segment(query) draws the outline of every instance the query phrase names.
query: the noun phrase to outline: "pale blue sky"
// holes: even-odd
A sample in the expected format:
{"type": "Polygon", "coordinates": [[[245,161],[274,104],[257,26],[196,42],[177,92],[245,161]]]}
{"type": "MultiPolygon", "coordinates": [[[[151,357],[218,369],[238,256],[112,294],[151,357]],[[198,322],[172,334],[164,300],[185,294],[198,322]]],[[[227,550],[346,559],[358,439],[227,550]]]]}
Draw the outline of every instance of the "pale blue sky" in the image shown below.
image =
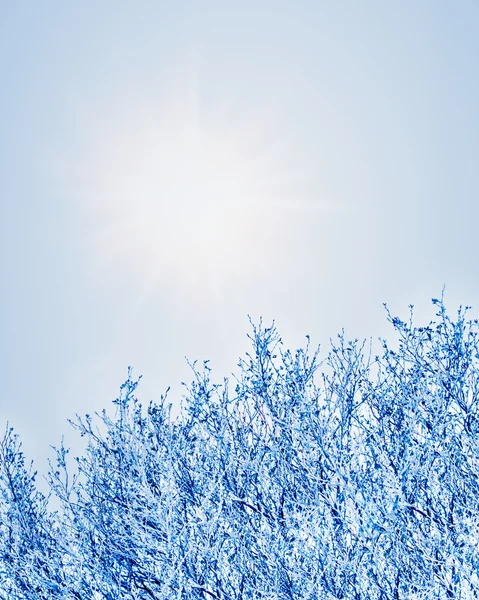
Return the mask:
{"type": "Polygon", "coordinates": [[[287,345],[298,346],[307,334],[322,345],[343,326],[351,337],[388,335],[383,302],[402,315],[411,301],[425,319],[433,315],[429,300],[446,285],[446,303],[454,310],[460,302],[474,305],[473,315],[479,316],[478,254],[479,62],[479,5],[476,1],[249,2],[17,1],[2,5],[0,31],[1,368],[1,422],[10,421],[23,436],[27,452],[42,461],[63,432],[69,433],[65,418],[109,406],[130,365],[145,376],[138,395],[145,400],[156,398],[171,384],[174,403],[182,392],[178,381],[189,377],[183,357],[210,359],[218,379],[229,373],[247,347],[248,315],[276,321],[287,345]]]}

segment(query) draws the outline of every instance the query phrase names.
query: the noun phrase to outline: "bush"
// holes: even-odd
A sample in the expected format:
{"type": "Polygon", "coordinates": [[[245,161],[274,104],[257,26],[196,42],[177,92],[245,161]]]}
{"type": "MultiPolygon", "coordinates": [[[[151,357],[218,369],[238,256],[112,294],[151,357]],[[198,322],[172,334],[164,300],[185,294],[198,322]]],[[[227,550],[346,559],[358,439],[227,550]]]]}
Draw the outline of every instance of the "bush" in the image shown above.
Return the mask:
{"type": "Polygon", "coordinates": [[[134,396],[138,384],[130,373],[116,402],[116,413],[79,417],[72,424],[88,443],[74,476],[63,444],[56,452],[56,462],[49,475],[51,493],[62,509],[50,512],[48,500],[35,489],[35,474],[26,468],[19,440],[9,428],[0,447],[1,493],[0,598],[155,599],[277,600],[477,598],[479,594],[479,387],[477,321],[466,321],[467,309],[460,308],[454,321],[448,316],[442,300],[435,300],[438,319],[425,327],[415,327],[411,313],[407,323],[386,313],[399,339],[395,351],[383,340],[381,356],[372,356],[365,343],[349,342],[340,333],[323,363],[309,345],[293,353],[284,349],[275,327],[252,326],[252,352],[239,362],[240,376],[217,386],[211,382],[209,364],[192,365],[193,376],[180,417],[172,420],[166,395],[144,409],[134,396]]]}

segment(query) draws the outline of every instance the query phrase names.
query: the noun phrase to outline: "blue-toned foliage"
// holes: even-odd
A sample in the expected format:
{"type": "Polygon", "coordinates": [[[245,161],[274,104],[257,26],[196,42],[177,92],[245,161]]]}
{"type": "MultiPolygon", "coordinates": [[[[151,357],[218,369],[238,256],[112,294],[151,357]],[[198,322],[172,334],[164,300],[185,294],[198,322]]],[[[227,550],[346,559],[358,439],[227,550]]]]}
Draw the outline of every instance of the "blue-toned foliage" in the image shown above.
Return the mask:
{"type": "Polygon", "coordinates": [[[275,328],[252,327],[252,350],[239,364],[239,376],[218,386],[211,382],[209,365],[192,366],[194,375],[179,419],[172,419],[166,397],[143,408],[134,396],[138,382],[129,375],[116,402],[116,415],[101,414],[79,418],[72,424],[88,443],[73,476],[63,444],[57,451],[56,464],[49,475],[51,492],[62,509],[49,512],[48,501],[35,487],[35,475],[27,469],[18,438],[8,429],[0,447],[0,599],[28,599],[287,600],[479,598],[479,347],[476,321],[466,321],[466,310],[460,309],[454,321],[448,315],[441,300],[435,300],[438,320],[417,328],[411,318],[406,322],[387,314],[400,340],[395,351],[384,341],[381,356],[372,357],[365,345],[339,335],[324,362],[308,346],[293,353],[284,349],[275,328]]]}

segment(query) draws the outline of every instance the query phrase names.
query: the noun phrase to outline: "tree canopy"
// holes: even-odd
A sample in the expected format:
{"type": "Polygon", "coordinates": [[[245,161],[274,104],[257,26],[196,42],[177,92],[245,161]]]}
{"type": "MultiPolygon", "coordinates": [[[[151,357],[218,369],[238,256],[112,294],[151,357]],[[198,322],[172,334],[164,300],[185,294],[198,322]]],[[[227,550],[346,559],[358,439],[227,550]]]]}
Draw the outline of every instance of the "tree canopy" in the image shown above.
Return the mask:
{"type": "Polygon", "coordinates": [[[130,372],[112,411],[78,417],[71,424],[87,441],[85,453],[71,462],[63,443],[57,450],[48,479],[52,497],[43,495],[36,487],[36,475],[26,462],[18,436],[8,427],[0,447],[0,598],[6,599],[285,600],[479,598],[479,353],[477,320],[467,320],[468,306],[451,319],[442,300],[434,300],[438,317],[426,326],[415,326],[412,309],[406,322],[386,312],[395,333],[394,347],[385,340],[377,357],[366,342],[348,341],[341,332],[322,361],[310,342],[294,353],[284,348],[275,326],[252,325],[250,352],[240,361],[238,375],[214,384],[208,362],[193,365],[193,382],[187,387],[180,416],[173,419],[167,395],[145,407],[134,397],[138,382],[130,372]],[[53,497],[60,508],[49,507],[53,497]]]}

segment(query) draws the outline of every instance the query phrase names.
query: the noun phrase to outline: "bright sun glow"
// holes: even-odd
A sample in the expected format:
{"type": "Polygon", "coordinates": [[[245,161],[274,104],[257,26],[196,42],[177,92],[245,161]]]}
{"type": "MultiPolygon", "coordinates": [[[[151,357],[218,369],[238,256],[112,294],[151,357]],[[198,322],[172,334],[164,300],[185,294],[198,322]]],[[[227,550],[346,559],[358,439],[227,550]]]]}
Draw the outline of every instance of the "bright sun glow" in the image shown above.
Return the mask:
{"type": "Polygon", "coordinates": [[[225,287],[238,278],[248,276],[279,251],[282,233],[288,225],[286,215],[302,201],[297,180],[293,176],[292,154],[282,142],[281,135],[271,131],[267,124],[271,111],[235,118],[230,107],[226,115],[225,102],[206,107],[200,100],[200,86],[191,78],[186,83],[179,81],[168,89],[167,98],[157,102],[128,101],[123,108],[109,108],[109,116],[98,119],[86,118],[87,124],[83,129],[82,158],[75,167],[83,180],[81,199],[94,217],[96,229],[91,245],[95,261],[136,280],[145,296],[167,289],[221,303],[225,287]]]}

